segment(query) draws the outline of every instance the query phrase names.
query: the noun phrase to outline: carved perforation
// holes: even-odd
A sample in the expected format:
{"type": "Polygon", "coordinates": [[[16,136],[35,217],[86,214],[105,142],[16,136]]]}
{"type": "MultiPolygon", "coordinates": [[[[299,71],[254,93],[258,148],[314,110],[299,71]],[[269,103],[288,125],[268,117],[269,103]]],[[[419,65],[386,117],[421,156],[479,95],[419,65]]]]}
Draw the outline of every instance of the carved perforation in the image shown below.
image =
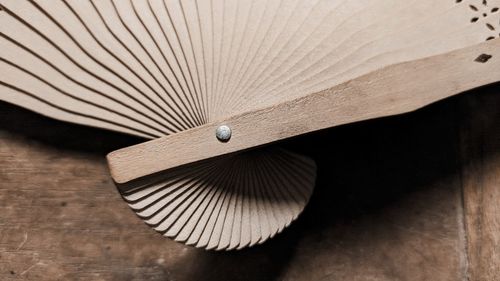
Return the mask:
{"type": "Polygon", "coordinates": [[[471,24],[475,24],[481,22],[485,27],[487,32],[489,33],[486,40],[491,40],[500,37],[500,19],[497,17],[493,17],[495,14],[500,13],[500,3],[493,3],[492,1],[484,0],[467,1],[459,0],[455,0],[456,4],[461,4],[467,2],[467,8],[474,14],[470,19],[471,24]],[[484,19],[484,21],[480,21],[480,19],[484,19]]]}

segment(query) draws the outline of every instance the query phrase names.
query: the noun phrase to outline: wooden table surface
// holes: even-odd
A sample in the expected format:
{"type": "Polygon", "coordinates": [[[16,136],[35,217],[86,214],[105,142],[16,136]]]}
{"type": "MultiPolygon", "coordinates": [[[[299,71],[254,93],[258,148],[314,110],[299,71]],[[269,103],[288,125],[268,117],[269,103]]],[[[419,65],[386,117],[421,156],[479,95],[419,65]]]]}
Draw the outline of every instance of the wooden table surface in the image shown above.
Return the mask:
{"type": "Polygon", "coordinates": [[[311,201],[297,221],[281,234],[263,245],[242,251],[216,252],[195,249],[164,238],[142,223],[121,199],[109,176],[104,157],[111,150],[142,141],[125,135],[58,122],[4,103],[0,103],[0,280],[373,280],[469,280],[500,281],[500,85],[493,85],[443,101],[414,113],[339,127],[287,141],[283,145],[312,156],[318,163],[318,182],[311,201]]]}

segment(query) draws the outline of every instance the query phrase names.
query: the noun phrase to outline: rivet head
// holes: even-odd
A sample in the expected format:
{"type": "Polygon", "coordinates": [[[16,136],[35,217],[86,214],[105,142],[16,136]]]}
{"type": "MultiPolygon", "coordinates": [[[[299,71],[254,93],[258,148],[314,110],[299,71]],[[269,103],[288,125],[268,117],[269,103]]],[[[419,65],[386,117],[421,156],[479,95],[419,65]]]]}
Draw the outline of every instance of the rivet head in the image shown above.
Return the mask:
{"type": "Polygon", "coordinates": [[[216,130],[216,136],[219,141],[224,142],[228,142],[231,137],[231,128],[226,125],[220,125],[216,130]]]}

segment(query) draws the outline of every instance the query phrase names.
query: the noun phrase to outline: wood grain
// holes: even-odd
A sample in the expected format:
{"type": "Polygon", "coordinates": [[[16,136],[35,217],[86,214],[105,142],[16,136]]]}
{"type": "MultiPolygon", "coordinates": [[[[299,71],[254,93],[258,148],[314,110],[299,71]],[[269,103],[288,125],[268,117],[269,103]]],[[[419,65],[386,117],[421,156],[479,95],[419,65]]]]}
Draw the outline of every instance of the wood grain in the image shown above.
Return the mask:
{"type": "Polygon", "coordinates": [[[498,101],[493,95],[498,94],[498,90],[489,90],[489,95],[482,95],[476,98],[465,97],[459,105],[462,112],[467,113],[459,117],[461,146],[462,179],[465,213],[469,268],[468,278],[472,280],[485,281],[500,279],[500,164],[500,113],[498,109],[498,101]]]}
{"type": "Polygon", "coordinates": [[[214,122],[185,131],[112,152],[107,157],[111,174],[115,182],[122,184],[156,173],[209,158],[260,146],[295,136],[339,125],[408,112],[458,93],[495,82],[500,80],[500,38],[491,41],[445,54],[390,66],[323,91],[257,111],[251,111],[219,121],[214,122]],[[231,141],[221,143],[215,136],[215,129],[222,124],[228,125],[232,131],[231,141]],[[486,62],[475,61],[481,55],[490,55],[486,62]]]}

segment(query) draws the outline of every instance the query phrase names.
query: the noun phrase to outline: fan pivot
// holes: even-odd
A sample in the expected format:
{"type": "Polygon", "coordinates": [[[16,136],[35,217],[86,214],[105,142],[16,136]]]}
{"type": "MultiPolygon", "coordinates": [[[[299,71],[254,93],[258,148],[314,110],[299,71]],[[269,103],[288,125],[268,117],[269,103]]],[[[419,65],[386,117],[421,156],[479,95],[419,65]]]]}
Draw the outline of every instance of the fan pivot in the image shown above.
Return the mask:
{"type": "Polygon", "coordinates": [[[231,129],[229,126],[225,125],[220,125],[216,130],[216,136],[219,141],[223,142],[227,142],[230,140],[231,136],[231,129]]]}

